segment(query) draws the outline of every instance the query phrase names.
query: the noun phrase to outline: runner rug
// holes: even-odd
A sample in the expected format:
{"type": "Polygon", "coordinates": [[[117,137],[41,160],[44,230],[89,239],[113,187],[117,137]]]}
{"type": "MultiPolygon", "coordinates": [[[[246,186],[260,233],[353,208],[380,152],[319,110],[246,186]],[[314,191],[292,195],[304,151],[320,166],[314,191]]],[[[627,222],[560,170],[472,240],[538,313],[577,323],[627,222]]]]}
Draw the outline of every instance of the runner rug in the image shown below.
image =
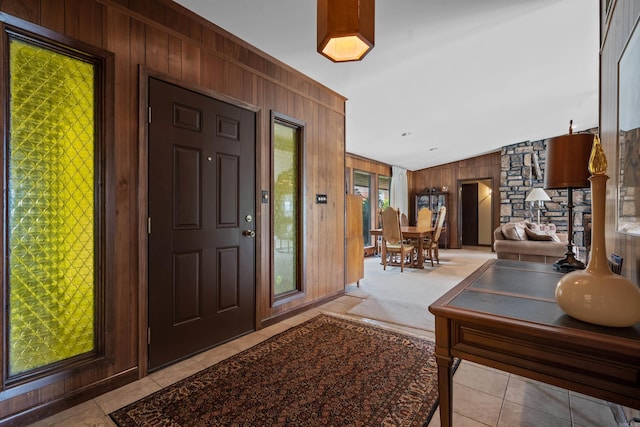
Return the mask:
{"type": "Polygon", "coordinates": [[[272,425],[305,426],[344,425],[363,426],[426,426],[437,404],[437,373],[433,341],[356,321],[322,314],[257,345],[110,414],[111,418],[120,426],[253,426],[272,425]]]}

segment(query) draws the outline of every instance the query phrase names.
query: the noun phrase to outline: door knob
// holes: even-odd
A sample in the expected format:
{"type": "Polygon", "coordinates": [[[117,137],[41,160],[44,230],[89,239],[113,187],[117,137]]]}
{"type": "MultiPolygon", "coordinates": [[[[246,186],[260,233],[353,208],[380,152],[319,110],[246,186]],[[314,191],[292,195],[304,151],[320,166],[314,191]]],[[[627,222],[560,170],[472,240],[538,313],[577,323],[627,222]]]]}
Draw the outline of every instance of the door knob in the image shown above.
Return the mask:
{"type": "Polygon", "coordinates": [[[249,237],[255,237],[255,231],[253,230],[245,230],[244,232],[243,230],[243,235],[249,237]]]}

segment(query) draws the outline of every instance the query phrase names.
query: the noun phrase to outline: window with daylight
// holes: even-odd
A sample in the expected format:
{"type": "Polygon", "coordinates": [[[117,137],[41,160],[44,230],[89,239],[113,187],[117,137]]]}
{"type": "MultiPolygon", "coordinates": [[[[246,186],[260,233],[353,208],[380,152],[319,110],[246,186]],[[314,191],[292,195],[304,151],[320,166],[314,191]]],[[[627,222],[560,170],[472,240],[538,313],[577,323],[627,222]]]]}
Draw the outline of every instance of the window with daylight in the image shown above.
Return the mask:
{"type": "Polygon", "coordinates": [[[378,193],[377,220],[378,228],[381,228],[381,216],[378,214],[386,208],[390,206],[390,195],[391,181],[391,177],[382,175],[378,175],[378,193]]]}
{"type": "Polygon", "coordinates": [[[9,95],[5,166],[6,180],[5,266],[7,274],[8,317],[5,364],[9,378],[53,366],[78,356],[95,353],[97,348],[96,320],[100,311],[96,299],[101,285],[98,276],[100,231],[99,196],[96,192],[100,156],[96,122],[99,100],[97,92],[100,63],[75,51],[66,51],[59,46],[50,47],[40,40],[36,41],[11,32],[8,36],[8,87],[9,95]]]}
{"type": "Polygon", "coordinates": [[[362,197],[362,206],[363,228],[364,246],[367,247],[372,245],[370,232],[372,221],[371,195],[372,175],[366,172],[353,170],[353,178],[354,182],[353,193],[362,197]]]}
{"type": "Polygon", "coordinates": [[[303,129],[301,124],[291,119],[274,113],[273,117],[272,130],[273,148],[272,152],[273,160],[272,216],[273,244],[272,258],[273,274],[273,290],[274,300],[281,299],[302,291],[301,286],[301,248],[300,239],[302,235],[301,206],[302,172],[301,162],[302,158],[303,129]]]}

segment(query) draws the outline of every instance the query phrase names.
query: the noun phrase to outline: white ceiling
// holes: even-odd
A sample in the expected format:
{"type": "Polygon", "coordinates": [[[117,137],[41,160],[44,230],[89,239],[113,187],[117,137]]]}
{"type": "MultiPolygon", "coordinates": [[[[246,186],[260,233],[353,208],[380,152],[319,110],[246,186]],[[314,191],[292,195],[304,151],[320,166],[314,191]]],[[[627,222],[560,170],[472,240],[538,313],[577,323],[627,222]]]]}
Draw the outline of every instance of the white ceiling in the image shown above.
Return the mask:
{"type": "Polygon", "coordinates": [[[411,170],[416,170],[484,154],[514,143],[539,140],[568,133],[569,119],[574,121],[574,132],[598,127],[599,0],[376,0],[375,48],[360,62],[333,63],[316,52],[316,0],[175,0],[180,4],[258,48],[348,98],[346,122],[346,148],[347,152],[411,170]]]}

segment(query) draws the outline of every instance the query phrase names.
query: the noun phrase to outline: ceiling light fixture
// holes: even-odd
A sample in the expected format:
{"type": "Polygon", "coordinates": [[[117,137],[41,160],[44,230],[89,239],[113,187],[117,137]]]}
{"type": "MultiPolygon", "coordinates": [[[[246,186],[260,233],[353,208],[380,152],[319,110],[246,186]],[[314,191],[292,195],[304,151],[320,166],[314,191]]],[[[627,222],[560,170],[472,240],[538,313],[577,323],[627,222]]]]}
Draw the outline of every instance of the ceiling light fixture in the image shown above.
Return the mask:
{"type": "Polygon", "coordinates": [[[317,51],[334,62],[360,61],[374,46],[375,0],[317,0],[317,51]]]}

